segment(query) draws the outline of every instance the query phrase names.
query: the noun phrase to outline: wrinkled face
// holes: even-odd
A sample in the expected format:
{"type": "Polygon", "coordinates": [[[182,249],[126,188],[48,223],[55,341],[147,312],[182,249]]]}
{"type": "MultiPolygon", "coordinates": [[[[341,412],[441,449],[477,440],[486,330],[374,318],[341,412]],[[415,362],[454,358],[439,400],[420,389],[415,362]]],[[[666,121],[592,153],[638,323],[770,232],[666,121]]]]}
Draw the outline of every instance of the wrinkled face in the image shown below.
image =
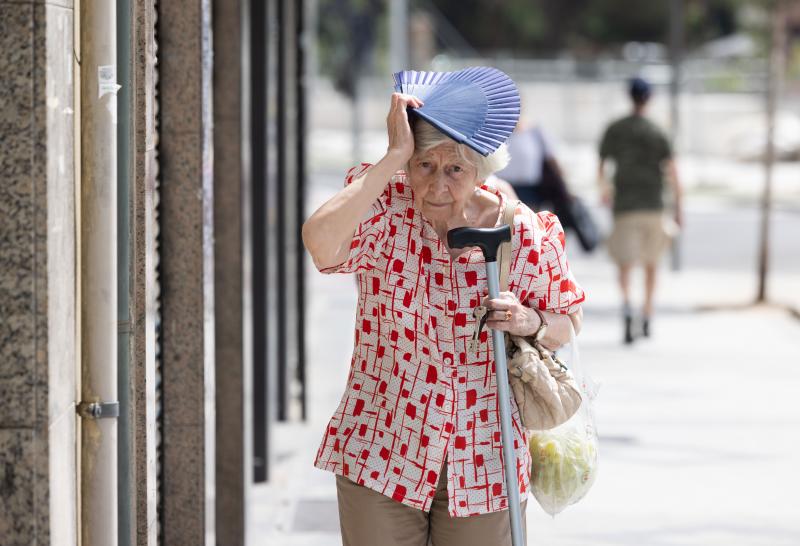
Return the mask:
{"type": "Polygon", "coordinates": [[[429,219],[443,221],[462,215],[464,207],[479,182],[477,178],[477,169],[458,154],[455,143],[443,143],[421,154],[415,153],[409,161],[409,180],[414,193],[416,207],[429,219]]]}

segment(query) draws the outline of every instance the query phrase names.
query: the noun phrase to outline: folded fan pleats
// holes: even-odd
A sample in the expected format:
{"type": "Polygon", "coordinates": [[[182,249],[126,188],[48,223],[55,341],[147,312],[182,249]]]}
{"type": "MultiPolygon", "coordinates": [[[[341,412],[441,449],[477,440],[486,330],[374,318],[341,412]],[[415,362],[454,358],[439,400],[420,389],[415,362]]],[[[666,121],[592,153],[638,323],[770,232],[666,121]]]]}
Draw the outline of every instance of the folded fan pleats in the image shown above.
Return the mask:
{"type": "Polygon", "coordinates": [[[424,119],[455,140],[464,143],[485,156],[493,152],[506,141],[516,125],[520,115],[520,100],[518,91],[513,81],[502,71],[489,67],[474,67],[455,72],[403,71],[394,73],[395,91],[419,97],[424,103],[423,107],[409,111],[424,119]]]}

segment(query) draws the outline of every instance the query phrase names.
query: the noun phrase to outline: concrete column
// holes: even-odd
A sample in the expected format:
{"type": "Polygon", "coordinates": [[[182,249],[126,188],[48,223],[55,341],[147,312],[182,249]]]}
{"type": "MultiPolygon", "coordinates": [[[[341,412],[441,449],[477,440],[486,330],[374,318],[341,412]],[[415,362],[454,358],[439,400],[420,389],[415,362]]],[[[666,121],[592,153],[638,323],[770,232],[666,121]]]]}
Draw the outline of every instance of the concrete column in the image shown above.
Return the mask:
{"type": "Polygon", "coordinates": [[[252,479],[252,356],[253,350],[251,264],[251,221],[250,92],[249,52],[250,42],[249,0],[215,1],[213,17],[214,41],[214,139],[215,159],[214,172],[216,355],[217,368],[216,415],[216,514],[218,543],[233,546],[246,544],[247,495],[252,479]]]}
{"type": "Polygon", "coordinates": [[[0,142],[0,289],[0,479],[0,541],[5,546],[36,544],[74,544],[77,539],[76,424],[76,252],[73,113],[73,2],[0,2],[0,142]]]}
{"type": "Polygon", "coordinates": [[[156,211],[158,174],[155,89],[156,83],[155,0],[133,0],[132,6],[131,48],[133,52],[131,71],[131,89],[132,105],[131,118],[132,150],[131,205],[130,209],[131,227],[131,352],[130,409],[133,434],[133,444],[131,480],[133,493],[132,510],[133,544],[140,546],[156,546],[158,537],[156,439],[156,387],[155,348],[159,290],[156,275],[158,260],[157,244],[158,228],[156,211]]]}
{"type": "Polygon", "coordinates": [[[389,7],[389,68],[392,73],[399,71],[408,69],[408,0],[391,0],[389,7]]]}
{"type": "Polygon", "coordinates": [[[162,501],[164,524],[162,531],[164,544],[194,546],[214,543],[214,357],[213,164],[211,72],[212,56],[210,0],[175,0],[158,4],[159,118],[160,204],[159,208],[160,252],[163,431],[162,501]]]}

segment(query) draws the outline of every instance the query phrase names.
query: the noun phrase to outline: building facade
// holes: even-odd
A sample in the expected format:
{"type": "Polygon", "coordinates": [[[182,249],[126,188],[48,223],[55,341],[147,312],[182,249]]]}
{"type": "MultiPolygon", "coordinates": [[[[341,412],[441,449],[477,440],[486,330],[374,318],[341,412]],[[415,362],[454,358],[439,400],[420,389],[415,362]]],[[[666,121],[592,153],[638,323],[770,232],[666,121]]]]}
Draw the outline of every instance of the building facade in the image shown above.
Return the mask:
{"type": "Polygon", "coordinates": [[[304,214],[306,3],[289,1],[151,0],[84,0],[0,1],[0,311],[0,545],[246,544],[247,494],[252,483],[269,479],[269,423],[304,416],[303,275],[300,226],[304,214]]]}

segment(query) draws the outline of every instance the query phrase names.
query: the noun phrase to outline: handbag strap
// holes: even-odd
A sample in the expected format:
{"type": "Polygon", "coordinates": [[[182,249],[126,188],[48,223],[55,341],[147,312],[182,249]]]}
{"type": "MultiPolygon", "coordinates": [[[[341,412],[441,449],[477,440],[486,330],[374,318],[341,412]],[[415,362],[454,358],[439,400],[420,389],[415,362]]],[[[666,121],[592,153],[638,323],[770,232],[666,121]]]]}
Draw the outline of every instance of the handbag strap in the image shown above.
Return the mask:
{"type": "MultiPolygon", "coordinates": [[[[499,263],[500,291],[508,291],[508,280],[510,272],[510,265],[512,250],[512,242],[501,243],[499,251],[499,263]]],[[[512,240],[513,242],[514,228],[514,214],[519,201],[515,201],[505,200],[505,208],[503,216],[503,223],[511,227],[512,240]]]]}

